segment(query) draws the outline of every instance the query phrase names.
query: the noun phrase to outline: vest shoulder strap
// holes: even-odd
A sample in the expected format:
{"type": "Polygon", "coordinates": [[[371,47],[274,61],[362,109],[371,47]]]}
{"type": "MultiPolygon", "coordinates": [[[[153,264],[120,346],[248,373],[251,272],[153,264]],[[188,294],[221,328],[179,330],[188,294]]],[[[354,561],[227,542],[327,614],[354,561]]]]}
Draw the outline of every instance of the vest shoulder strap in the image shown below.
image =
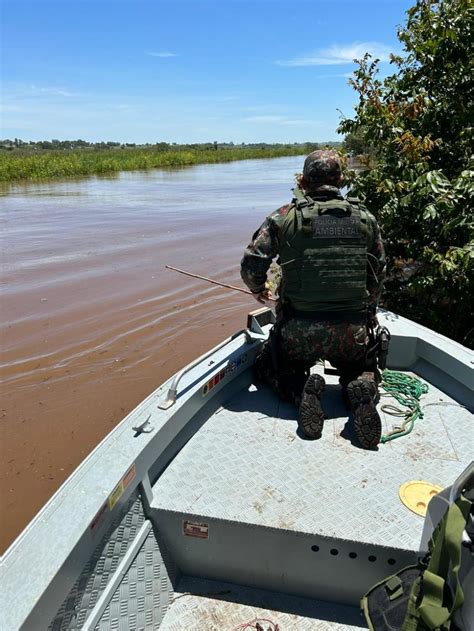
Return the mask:
{"type": "Polygon", "coordinates": [[[354,196],[347,196],[346,198],[350,203],[354,205],[358,205],[361,204],[361,200],[358,197],[354,196]]]}
{"type": "Polygon", "coordinates": [[[299,209],[302,207],[306,207],[310,205],[310,201],[303,192],[301,188],[297,185],[292,191],[294,196],[293,201],[294,205],[299,209]]]}
{"type": "Polygon", "coordinates": [[[352,206],[358,208],[360,212],[360,216],[361,220],[366,225],[368,221],[368,211],[364,204],[358,197],[354,196],[349,196],[345,198],[352,206]]]}
{"type": "Polygon", "coordinates": [[[472,503],[462,495],[450,507],[435,531],[430,542],[431,552],[431,558],[422,579],[423,595],[418,608],[420,617],[429,629],[440,629],[449,628],[448,621],[452,620],[452,615],[464,603],[464,595],[459,575],[461,561],[462,535],[471,510],[472,503]],[[448,584],[448,574],[452,575],[454,591],[452,602],[445,602],[445,584],[448,584]]]}

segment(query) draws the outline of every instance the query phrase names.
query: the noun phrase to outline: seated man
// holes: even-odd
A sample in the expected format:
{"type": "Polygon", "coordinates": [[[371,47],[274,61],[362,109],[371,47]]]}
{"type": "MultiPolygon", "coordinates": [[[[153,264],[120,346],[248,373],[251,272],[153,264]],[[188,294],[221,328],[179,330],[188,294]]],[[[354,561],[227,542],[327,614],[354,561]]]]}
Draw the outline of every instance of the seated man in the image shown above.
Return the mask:
{"type": "Polygon", "coordinates": [[[368,449],[377,446],[381,435],[381,421],[375,406],[378,376],[374,358],[370,362],[367,353],[369,340],[368,325],[376,323],[375,314],[385,272],[385,255],[379,228],[375,219],[356,198],[344,199],[339,190],[343,178],[340,158],[334,150],[323,150],[308,155],[292,201],[269,216],[253,236],[241,262],[241,276],[258,301],[264,303],[271,295],[266,286],[268,267],[277,255],[282,277],[278,291],[277,322],[269,340],[256,363],[257,375],[271,385],[280,395],[300,403],[300,425],[306,436],[315,439],[321,436],[324,418],[320,399],[325,383],[320,375],[309,375],[310,368],[320,359],[326,359],[339,370],[344,393],[353,411],[355,431],[361,446],[368,449]]]}

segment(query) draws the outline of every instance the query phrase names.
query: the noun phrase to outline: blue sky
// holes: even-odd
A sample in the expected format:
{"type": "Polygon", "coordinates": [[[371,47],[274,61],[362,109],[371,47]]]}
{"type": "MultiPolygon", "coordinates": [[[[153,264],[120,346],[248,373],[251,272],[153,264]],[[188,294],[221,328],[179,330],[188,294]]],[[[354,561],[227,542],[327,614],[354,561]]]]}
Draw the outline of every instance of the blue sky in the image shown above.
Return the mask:
{"type": "Polygon", "coordinates": [[[296,142],[340,139],[335,132],[339,119],[338,109],[350,116],[357,97],[346,81],[354,65],[351,60],[369,49],[382,59],[381,72],[388,72],[387,52],[400,50],[396,34],[397,26],[405,21],[405,11],[414,3],[403,0],[152,0],[2,0],[2,115],[0,137],[29,140],[82,138],[91,141],[110,140],[128,142],[205,142],[209,141],[258,142],[296,142]]]}

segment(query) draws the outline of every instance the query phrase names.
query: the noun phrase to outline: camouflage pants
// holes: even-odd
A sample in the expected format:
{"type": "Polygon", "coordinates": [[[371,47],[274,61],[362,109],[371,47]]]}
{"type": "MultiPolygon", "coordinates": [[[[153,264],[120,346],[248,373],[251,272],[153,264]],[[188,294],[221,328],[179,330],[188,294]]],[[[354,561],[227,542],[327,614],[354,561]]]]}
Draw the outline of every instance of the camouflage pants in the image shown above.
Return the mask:
{"type": "Polygon", "coordinates": [[[319,360],[327,360],[339,371],[341,384],[346,385],[363,374],[372,379],[370,371],[376,372],[376,367],[366,365],[366,351],[368,340],[366,324],[345,322],[322,322],[304,319],[292,318],[278,323],[256,362],[256,371],[258,379],[267,383],[285,399],[295,399],[295,393],[301,392],[311,367],[319,360]]]}
{"type": "Polygon", "coordinates": [[[283,322],[280,326],[278,345],[278,356],[283,371],[298,369],[309,370],[318,360],[327,360],[341,373],[341,382],[347,382],[358,377],[366,369],[365,362],[366,348],[368,341],[366,324],[345,322],[322,322],[295,318],[283,322]]]}

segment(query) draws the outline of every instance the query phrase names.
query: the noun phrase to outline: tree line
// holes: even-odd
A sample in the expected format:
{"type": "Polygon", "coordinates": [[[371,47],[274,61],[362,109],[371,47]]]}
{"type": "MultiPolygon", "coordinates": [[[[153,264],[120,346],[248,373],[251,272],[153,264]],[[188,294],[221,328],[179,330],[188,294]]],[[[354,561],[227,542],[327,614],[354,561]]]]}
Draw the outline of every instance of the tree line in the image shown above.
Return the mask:
{"type": "Polygon", "coordinates": [[[216,141],[201,143],[179,143],[173,142],[137,143],[110,141],[91,142],[80,139],[72,140],[61,140],[57,139],[36,141],[25,141],[18,138],[0,140],[0,149],[7,151],[21,150],[26,151],[33,151],[50,150],[54,151],[69,150],[108,150],[134,148],[152,149],[156,151],[199,150],[210,150],[248,148],[252,149],[259,148],[266,149],[292,147],[301,147],[302,153],[327,146],[338,147],[342,146],[342,142],[334,141],[321,143],[312,141],[300,143],[248,143],[220,142],[216,141]]]}

